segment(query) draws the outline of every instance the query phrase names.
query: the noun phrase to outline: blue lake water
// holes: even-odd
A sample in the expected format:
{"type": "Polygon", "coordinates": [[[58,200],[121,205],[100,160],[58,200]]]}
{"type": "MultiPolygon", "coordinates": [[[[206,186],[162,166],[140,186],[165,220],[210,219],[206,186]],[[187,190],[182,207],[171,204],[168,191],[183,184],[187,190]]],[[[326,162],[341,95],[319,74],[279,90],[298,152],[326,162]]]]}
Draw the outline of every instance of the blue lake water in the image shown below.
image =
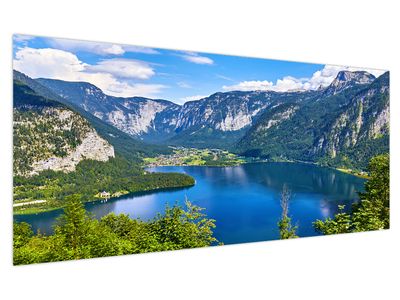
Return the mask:
{"type": "MultiPolygon", "coordinates": [[[[129,195],[116,199],[112,199],[105,203],[95,202],[85,204],[86,209],[97,218],[112,212],[129,214],[131,218],[151,219],[159,212],[163,212],[166,204],[173,205],[174,203],[183,204],[186,198],[195,204],[204,208],[207,216],[216,220],[215,236],[225,244],[260,241],[278,239],[279,235],[277,224],[281,214],[280,201],[280,195],[283,185],[287,184],[293,194],[288,209],[293,222],[298,226],[298,233],[301,237],[317,235],[312,226],[314,220],[333,216],[337,211],[337,206],[344,203],[349,210],[352,203],[358,200],[358,192],[363,190],[364,180],[360,178],[331,169],[307,164],[293,163],[252,163],[234,167],[159,167],[148,169],[149,171],[168,172],[182,172],[193,176],[196,181],[195,186],[185,189],[162,191],[144,194],[129,195]]],[[[56,218],[63,212],[58,210],[39,214],[14,216],[16,221],[24,221],[30,223],[35,231],[39,229],[43,233],[51,233],[56,218]]]]}

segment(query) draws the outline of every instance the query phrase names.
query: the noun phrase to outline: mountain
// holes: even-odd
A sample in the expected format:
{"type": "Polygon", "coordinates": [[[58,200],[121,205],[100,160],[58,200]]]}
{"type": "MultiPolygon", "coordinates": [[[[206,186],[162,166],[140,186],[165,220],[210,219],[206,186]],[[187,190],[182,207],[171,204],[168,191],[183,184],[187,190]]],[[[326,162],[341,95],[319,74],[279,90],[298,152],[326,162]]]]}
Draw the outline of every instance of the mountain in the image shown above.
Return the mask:
{"type": "Polygon", "coordinates": [[[295,103],[305,101],[315,96],[313,92],[297,92],[279,93],[271,91],[252,91],[248,92],[240,91],[231,91],[233,92],[217,93],[200,100],[185,103],[178,117],[179,120],[176,129],[176,135],[168,141],[170,144],[179,145],[201,147],[209,147],[226,148],[231,149],[239,139],[243,137],[247,131],[258,119],[264,112],[269,110],[280,103],[287,102],[291,102],[295,103]]]}
{"type": "Polygon", "coordinates": [[[31,176],[48,169],[67,172],[74,171],[78,163],[84,159],[88,159],[100,161],[106,161],[115,156],[113,146],[107,141],[100,137],[96,131],[87,120],[61,103],[40,96],[27,86],[21,82],[16,80],[14,84],[13,134],[14,138],[14,173],[18,175],[31,176]]]}
{"type": "Polygon", "coordinates": [[[199,100],[187,102],[181,106],[166,100],[137,97],[122,98],[105,95],[100,89],[88,83],[80,82],[69,82],[47,79],[37,79],[37,82],[49,89],[66,103],[78,107],[93,117],[117,128],[135,138],[148,142],[169,145],[205,148],[224,148],[244,155],[277,159],[289,159],[360,168],[365,168],[366,162],[371,155],[388,151],[389,139],[388,121],[389,117],[389,74],[377,78],[365,71],[340,71],[328,87],[310,91],[291,91],[285,92],[263,91],[237,91],[216,93],[199,100]]]}
{"type": "Polygon", "coordinates": [[[277,159],[290,159],[313,162],[318,162],[330,165],[343,166],[352,168],[365,169],[369,158],[375,155],[389,151],[389,73],[384,74],[375,80],[372,75],[365,72],[339,72],[334,81],[312,100],[301,103],[285,103],[277,106],[263,114],[255,125],[250,128],[246,134],[236,145],[237,151],[245,155],[277,159]]]}
{"type": "Polygon", "coordinates": [[[288,101],[299,102],[312,96],[313,92],[301,92],[279,93],[268,91],[257,91],[245,92],[237,91],[222,93],[216,93],[200,100],[188,102],[181,106],[166,100],[137,97],[123,98],[109,96],[93,85],[85,82],[70,82],[48,79],[36,79],[37,82],[48,88],[68,102],[73,104],[134,137],[142,139],[147,142],[151,142],[198,147],[222,147],[226,148],[233,145],[257,119],[263,111],[281,101],[288,101]]]}
{"type": "Polygon", "coordinates": [[[320,136],[312,151],[316,156],[320,156],[337,165],[360,166],[365,168],[370,158],[376,155],[389,152],[389,93],[389,73],[387,72],[377,79],[366,88],[355,95],[347,106],[343,107],[342,112],[337,116],[335,120],[327,124],[324,129],[324,133],[320,136]]]}
{"type": "Polygon", "coordinates": [[[324,93],[326,95],[334,95],[344,90],[344,89],[353,87],[356,85],[370,84],[375,80],[375,76],[367,72],[363,71],[353,71],[355,72],[347,71],[340,71],[337,75],[333,82],[328,86],[324,93]]]}
{"type": "Polygon", "coordinates": [[[136,139],[113,126],[101,120],[85,110],[79,105],[72,103],[38,82],[38,81],[31,78],[22,73],[14,70],[13,76],[15,81],[16,80],[23,83],[33,90],[37,94],[47,99],[51,99],[56,102],[64,104],[65,106],[81,115],[83,117],[95,128],[99,135],[115,147],[115,154],[129,159],[139,161],[141,157],[153,156],[161,153],[163,154],[170,153],[170,149],[164,146],[151,145],[136,139]]]}
{"type": "Polygon", "coordinates": [[[109,96],[105,94],[97,87],[87,82],[68,82],[59,80],[43,79],[37,79],[36,81],[45,86],[69,102],[80,107],[100,119],[128,134],[149,141],[168,138],[173,133],[177,116],[180,110],[180,106],[169,101],[157,99],[152,99],[141,97],[136,97],[124,98],[109,96]]]}
{"type": "Polygon", "coordinates": [[[168,147],[162,146],[153,147],[136,140],[81,109],[75,107],[25,75],[14,72],[13,145],[14,188],[13,198],[15,203],[14,212],[23,213],[30,213],[62,208],[70,195],[78,196],[83,202],[99,199],[101,191],[107,191],[111,197],[117,197],[129,193],[171,188],[180,188],[194,185],[194,179],[186,174],[147,172],[142,167],[142,156],[152,153],[156,155],[155,148],[164,149],[168,147]]]}

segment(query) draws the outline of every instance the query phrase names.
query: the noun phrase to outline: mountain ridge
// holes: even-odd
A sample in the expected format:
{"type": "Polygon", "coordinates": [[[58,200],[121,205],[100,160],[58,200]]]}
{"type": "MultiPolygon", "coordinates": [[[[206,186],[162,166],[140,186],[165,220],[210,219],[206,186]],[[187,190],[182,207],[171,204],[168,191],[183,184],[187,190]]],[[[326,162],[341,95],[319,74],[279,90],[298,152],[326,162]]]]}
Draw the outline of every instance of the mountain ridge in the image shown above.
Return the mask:
{"type": "MultiPolygon", "coordinates": [[[[104,121],[133,136],[148,142],[155,143],[187,144],[181,140],[189,134],[196,134],[199,130],[215,132],[225,140],[233,136],[240,137],[245,130],[254,124],[255,120],[260,116],[262,111],[266,109],[280,98],[289,98],[293,101],[302,101],[317,92],[294,92],[280,93],[272,91],[254,91],[248,92],[242,91],[218,92],[202,99],[187,102],[183,105],[179,105],[167,100],[136,97],[119,98],[106,95],[96,88],[96,92],[86,91],[86,84],[82,87],[80,83],[71,83],[58,80],[46,79],[36,79],[42,84],[68,101],[77,105],[104,121]]],[[[200,140],[197,144],[194,140],[193,146],[204,144],[205,140],[200,140]]],[[[212,146],[219,146],[218,142],[212,146]]]]}
{"type": "Polygon", "coordinates": [[[334,95],[353,85],[368,84],[372,83],[376,78],[375,76],[365,71],[339,71],[336,77],[328,87],[326,88],[324,93],[327,95],[334,95]]]}
{"type": "MultiPolygon", "coordinates": [[[[143,141],[167,145],[206,148],[222,148],[246,155],[280,159],[290,159],[331,163],[350,165],[345,162],[347,158],[342,156],[363,144],[372,149],[387,149],[388,131],[381,129],[387,126],[389,117],[388,102],[388,72],[377,78],[368,72],[360,71],[340,71],[329,86],[317,90],[280,92],[272,91],[240,91],[218,92],[201,99],[187,102],[182,105],[175,104],[167,100],[138,97],[119,98],[105,95],[101,90],[90,84],[80,83],[70,83],[58,80],[42,79],[37,80],[57,94],[64,97],[64,101],[73,103],[94,116],[143,141]],[[364,113],[357,116],[357,103],[363,103],[364,113]],[[379,94],[386,95],[381,108],[377,106],[379,94]],[[377,141],[370,142],[380,135],[385,136],[377,147],[377,141]],[[357,124],[375,124],[369,129],[357,124]],[[337,141],[330,140],[328,135],[337,136],[337,141]],[[352,129],[353,123],[361,128],[352,129]],[[72,86],[77,90],[68,90],[72,86]],[[373,111],[375,106],[379,111],[373,111]]],[[[357,167],[365,167],[364,163],[356,162],[357,167]]]]}
{"type": "Polygon", "coordinates": [[[140,157],[153,156],[160,153],[168,154],[172,151],[166,147],[162,146],[151,145],[135,139],[131,136],[116,128],[104,122],[95,116],[86,111],[82,108],[72,103],[41,84],[35,80],[18,71],[14,70],[13,75],[14,79],[24,83],[39,95],[47,99],[51,99],[57,103],[61,103],[70,109],[77,112],[91,123],[91,124],[97,131],[101,137],[105,139],[114,146],[116,155],[120,155],[131,160],[140,161],[140,157]]]}
{"type": "MultiPolygon", "coordinates": [[[[359,85],[344,89],[338,93],[320,98],[315,101],[308,102],[303,105],[290,117],[275,126],[265,126],[275,117],[268,111],[260,119],[237,144],[238,152],[246,155],[264,157],[270,159],[284,159],[314,162],[335,166],[342,166],[359,169],[366,169],[369,157],[389,151],[389,73],[385,73],[370,83],[359,85]]],[[[276,111],[282,113],[287,108],[281,105],[276,107],[276,111]]],[[[325,91],[330,89],[329,85],[325,91]]]]}

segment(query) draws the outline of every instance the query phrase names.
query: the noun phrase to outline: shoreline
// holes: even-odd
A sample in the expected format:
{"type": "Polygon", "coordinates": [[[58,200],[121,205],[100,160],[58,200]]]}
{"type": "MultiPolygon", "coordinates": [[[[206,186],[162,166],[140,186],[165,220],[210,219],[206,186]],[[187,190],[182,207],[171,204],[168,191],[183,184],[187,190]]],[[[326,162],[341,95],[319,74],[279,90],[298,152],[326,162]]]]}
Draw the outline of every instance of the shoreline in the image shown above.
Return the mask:
{"type": "MultiPolygon", "coordinates": [[[[83,202],[84,206],[87,203],[92,203],[104,201],[114,200],[125,197],[130,195],[139,194],[144,194],[151,193],[159,191],[166,190],[183,189],[193,187],[196,183],[196,181],[193,182],[195,183],[191,185],[181,186],[162,188],[151,189],[124,193],[106,199],[102,198],[95,198],[91,200],[83,202]]],[[[24,211],[13,212],[13,216],[20,215],[31,215],[44,213],[62,209],[65,207],[63,206],[59,206],[55,207],[52,207],[43,209],[39,208],[35,209],[34,208],[30,210],[24,211]]]]}
{"type": "Polygon", "coordinates": [[[370,175],[369,177],[368,174],[360,174],[360,173],[353,170],[352,169],[338,168],[332,167],[336,170],[343,173],[351,175],[364,179],[370,179],[370,175]]]}
{"type": "Polygon", "coordinates": [[[157,165],[143,165],[143,168],[148,169],[148,168],[169,167],[236,167],[247,164],[252,163],[298,163],[312,165],[319,167],[332,169],[346,174],[355,176],[364,179],[369,179],[370,177],[366,174],[361,174],[361,172],[350,169],[343,168],[331,166],[322,165],[316,162],[303,161],[289,160],[274,160],[270,161],[266,160],[262,160],[258,160],[250,161],[246,161],[239,163],[235,165],[209,165],[205,164],[201,165],[197,164],[190,165],[186,164],[164,165],[163,164],[157,165]]]}
{"type": "MultiPolygon", "coordinates": [[[[233,167],[237,167],[245,164],[254,163],[300,163],[304,164],[313,165],[319,167],[332,169],[349,175],[355,176],[359,178],[365,179],[369,179],[368,175],[363,175],[356,172],[350,169],[341,168],[337,167],[325,166],[319,164],[315,162],[311,162],[288,160],[275,160],[273,161],[260,160],[256,161],[245,161],[236,165],[228,165],[224,166],[212,165],[170,165],[142,166],[146,169],[150,168],[167,167],[215,167],[220,168],[233,167]]],[[[130,192],[122,191],[114,193],[112,197],[106,199],[94,196],[94,199],[83,202],[86,203],[92,203],[111,200],[115,200],[121,198],[131,195],[140,194],[145,193],[143,194],[158,192],[164,190],[187,188],[194,186],[196,182],[192,185],[176,187],[160,188],[145,190],[130,192]]],[[[42,208],[33,208],[25,210],[20,210],[16,212],[13,212],[13,215],[30,215],[44,213],[49,212],[60,209],[63,209],[64,206],[56,206],[58,207],[42,208]]]]}

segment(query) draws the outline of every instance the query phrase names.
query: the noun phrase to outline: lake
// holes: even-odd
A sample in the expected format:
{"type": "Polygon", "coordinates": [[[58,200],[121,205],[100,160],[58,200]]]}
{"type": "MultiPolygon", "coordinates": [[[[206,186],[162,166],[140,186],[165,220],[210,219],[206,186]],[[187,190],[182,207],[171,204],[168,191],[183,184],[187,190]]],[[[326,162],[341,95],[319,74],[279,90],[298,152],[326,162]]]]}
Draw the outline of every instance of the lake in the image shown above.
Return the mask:
{"type": "MultiPolygon", "coordinates": [[[[183,204],[186,198],[196,205],[203,207],[207,216],[216,220],[216,227],[214,231],[216,238],[226,244],[261,241],[279,239],[277,224],[281,214],[280,201],[280,194],[285,183],[290,188],[292,195],[289,206],[289,215],[298,227],[298,235],[302,237],[317,235],[312,226],[314,220],[333,216],[337,211],[337,205],[344,204],[348,210],[353,202],[358,201],[358,191],[363,191],[364,179],[347,174],[331,169],[308,164],[294,163],[251,163],[235,167],[210,167],[192,166],[158,167],[148,169],[149,171],[166,172],[182,172],[190,175],[195,178],[196,182],[195,186],[185,189],[161,191],[149,193],[129,195],[119,198],[109,200],[105,203],[97,202],[86,203],[85,207],[92,214],[98,218],[112,212],[129,214],[131,218],[151,219],[159,212],[163,212],[166,204],[173,205],[174,203],[183,204]]],[[[51,233],[55,219],[63,211],[57,210],[38,214],[14,216],[16,221],[24,221],[30,223],[35,232],[39,229],[43,233],[51,233]]]]}

